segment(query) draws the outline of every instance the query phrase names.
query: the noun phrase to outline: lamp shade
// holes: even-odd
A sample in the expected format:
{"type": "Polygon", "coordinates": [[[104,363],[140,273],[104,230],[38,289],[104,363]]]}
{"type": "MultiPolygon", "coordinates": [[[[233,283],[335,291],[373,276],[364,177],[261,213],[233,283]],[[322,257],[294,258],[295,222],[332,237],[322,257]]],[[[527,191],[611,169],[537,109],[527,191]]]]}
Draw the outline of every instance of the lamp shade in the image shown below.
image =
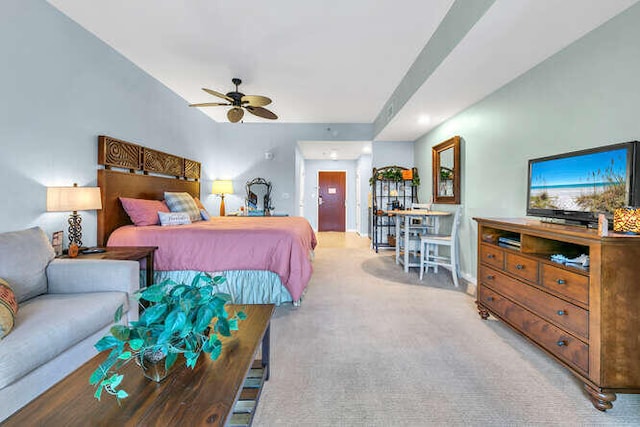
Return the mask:
{"type": "Polygon", "coordinates": [[[215,194],[232,194],[233,192],[233,185],[231,180],[217,180],[213,182],[212,189],[212,193],[215,194]]]}
{"type": "Polygon", "coordinates": [[[74,185],[73,187],[47,187],[47,194],[46,209],[51,212],[72,211],[77,211],[96,210],[102,208],[100,191],[100,187],[78,187],[74,185]]]}

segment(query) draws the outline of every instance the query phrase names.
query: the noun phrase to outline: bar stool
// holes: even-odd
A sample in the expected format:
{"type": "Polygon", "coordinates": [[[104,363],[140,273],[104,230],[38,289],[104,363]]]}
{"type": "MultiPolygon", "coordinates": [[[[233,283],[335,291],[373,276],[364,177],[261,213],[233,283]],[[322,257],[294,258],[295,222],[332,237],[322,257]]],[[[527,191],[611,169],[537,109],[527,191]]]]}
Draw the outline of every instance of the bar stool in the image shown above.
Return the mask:
{"type": "Polygon", "coordinates": [[[438,266],[442,266],[450,269],[452,274],[454,285],[459,287],[458,278],[459,263],[458,256],[458,245],[457,238],[459,226],[461,219],[462,206],[460,204],[456,209],[453,219],[451,233],[447,235],[439,234],[422,234],[420,241],[420,280],[422,280],[424,271],[433,266],[434,272],[438,272],[438,266]],[[448,246],[450,249],[450,256],[440,256],[438,248],[441,246],[448,246]]]}

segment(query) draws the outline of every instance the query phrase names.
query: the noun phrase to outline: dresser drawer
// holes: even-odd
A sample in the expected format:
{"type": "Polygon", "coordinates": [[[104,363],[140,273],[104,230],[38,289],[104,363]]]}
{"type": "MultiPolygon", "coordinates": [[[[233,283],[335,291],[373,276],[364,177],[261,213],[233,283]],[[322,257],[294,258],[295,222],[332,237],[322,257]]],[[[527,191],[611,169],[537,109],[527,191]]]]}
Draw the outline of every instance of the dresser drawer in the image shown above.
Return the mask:
{"type": "Polygon", "coordinates": [[[509,300],[498,293],[481,284],[478,288],[478,301],[539,345],[575,369],[588,375],[588,363],[589,349],[588,345],[555,326],[509,300]]]}
{"type": "Polygon", "coordinates": [[[534,283],[537,283],[538,279],[538,262],[534,260],[514,254],[506,254],[505,270],[519,277],[534,283]]]}
{"type": "Polygon", "coordinates": [[[588,305],[589,301],[589,278],[562,268],[546,264],[542,264],[542,285],[547,288],[562,295],[588,305]]]}
{"type": "Polygon", "coordinates": [[[504,252],[498,248],[491,246],[485,245],[481,245],[480,252],[481,258],[481,262],[494,266],[503,270],[504,266],[504,252]]]}
{"type": "Polygon", "coordinates": [[[518,303],[543,318],[577,336],[588,339],[588,321],[589,315],[588,311],[574,305],[561,299],[548,294],[534,287],[518,281],[485,266],[480,266],[481,282],[494,290],[518,303]]]}

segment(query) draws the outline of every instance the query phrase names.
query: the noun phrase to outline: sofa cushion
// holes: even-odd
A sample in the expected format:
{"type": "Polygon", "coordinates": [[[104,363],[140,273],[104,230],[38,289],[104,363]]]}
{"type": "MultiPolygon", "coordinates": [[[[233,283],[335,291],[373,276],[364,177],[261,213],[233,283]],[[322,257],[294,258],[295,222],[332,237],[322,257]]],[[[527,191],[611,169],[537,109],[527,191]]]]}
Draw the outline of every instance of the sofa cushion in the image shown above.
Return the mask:
{"type": "Polygon", "coordinates": [[[112,323],[115,311],[122,303],[128,311],[127,294],[123,292],[97,292],[77,294],[47,294],[32,299],[21,305],[13,331],[3,339],[0,345],[0,390],[19,379],[29,372],[59,355],[72,346],[112,323]]]}
{"type": "Polygon", "coordinates": [[[14,325],[14,320],[18,309],[18,305],[13,291],[8,282],[1,278],[0,279],[0,340],[9,333],[14,325]]]}
{"type": "Polygon", "coordinates": [[[18,304],[33,297],[47,292],[47,281],[45,270],[49,262],[55,258],[55,253],[45,233],[38,226],[23,231],[0,233],[0,276],[11,282],[18,304]]]}

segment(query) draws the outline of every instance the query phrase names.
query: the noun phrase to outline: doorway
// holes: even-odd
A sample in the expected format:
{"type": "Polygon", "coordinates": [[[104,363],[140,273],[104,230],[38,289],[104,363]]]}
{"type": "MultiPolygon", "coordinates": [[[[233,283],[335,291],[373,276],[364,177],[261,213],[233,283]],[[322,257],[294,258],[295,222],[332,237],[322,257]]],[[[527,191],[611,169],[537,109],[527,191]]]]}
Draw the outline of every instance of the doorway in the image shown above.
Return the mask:
{"type": "Polygon", "coordinates": [[[346,207],[346,172],[342,171],[330,171],[324,172],[320,171],[318,174],[318,231],[333,231],[346,232],[346,226],[345,215],[346,207]]]}

